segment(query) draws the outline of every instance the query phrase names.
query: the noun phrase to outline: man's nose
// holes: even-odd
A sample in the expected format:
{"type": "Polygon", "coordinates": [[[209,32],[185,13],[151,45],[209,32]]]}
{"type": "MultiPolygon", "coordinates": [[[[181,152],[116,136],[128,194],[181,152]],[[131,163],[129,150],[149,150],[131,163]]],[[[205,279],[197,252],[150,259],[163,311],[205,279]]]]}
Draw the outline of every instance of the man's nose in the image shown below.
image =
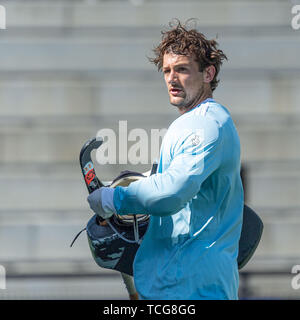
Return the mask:
{"type": "Polygon", "coordinates": [[[175,82],[178,80],[176,72],[172,71],[171,70],[169,74],[169,78],[168,80],[169,84],[177,83],[175,82]]]}

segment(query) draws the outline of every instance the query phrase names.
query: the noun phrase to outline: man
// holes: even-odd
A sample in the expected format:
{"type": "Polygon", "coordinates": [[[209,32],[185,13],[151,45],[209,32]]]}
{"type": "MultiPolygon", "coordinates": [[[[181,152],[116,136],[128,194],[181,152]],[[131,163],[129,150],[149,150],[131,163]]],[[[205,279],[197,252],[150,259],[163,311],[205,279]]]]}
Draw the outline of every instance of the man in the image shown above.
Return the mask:
{"type": "Polygon", "coordinates": [[[127,187],[101,188],[88,197],[89,204],[96,213],[106,219],[114,213],[123,214],[137,214],[146,213],[150,215],[150,222],[146,234],[136,255],[134,263],[134,281],[141,299],[238,299],[238,269],[237,265],[238,245],[241,231],[243,204],[243,190],[240,175],[240,145],[238,135],[228,110],[212,99],[212,94],[218,83],[217,77],[222,61],[227,58],[222,51],[218,49],[216,41],[207,39],[200,33],[193,29],[189,30],[179,22],[163,34],[162,41],[155,50],[155,58],[150,60],[163,72],[171,104],[177,107],[181,115],[170,125],[162,143],[157,174],[133,183],[127,187]]]}

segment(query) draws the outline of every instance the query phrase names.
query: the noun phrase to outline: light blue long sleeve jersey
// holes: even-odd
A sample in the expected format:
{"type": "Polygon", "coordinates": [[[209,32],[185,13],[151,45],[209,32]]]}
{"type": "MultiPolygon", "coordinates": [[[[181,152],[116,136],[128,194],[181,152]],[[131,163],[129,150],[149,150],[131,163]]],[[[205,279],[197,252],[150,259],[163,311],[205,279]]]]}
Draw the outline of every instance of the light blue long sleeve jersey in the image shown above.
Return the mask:
{"type": "Polygon", "coordinates": [[[241,231],[243,206],[243,190],[240,174],[240,145],[238,135],[231,117],[227,109],[210,98],[182,115],[173,122],[165,135],[162,143],[157,174],[133,183],[126,187],[116,187],[114,194],[114,205],[118,214],[150,214],[150,222],[146,234],[136,255],[134,263],[134,277],[137,290],[142,299],[238,299],[238,282],[239,284],[237,261],[239,240],[241,231]]]}

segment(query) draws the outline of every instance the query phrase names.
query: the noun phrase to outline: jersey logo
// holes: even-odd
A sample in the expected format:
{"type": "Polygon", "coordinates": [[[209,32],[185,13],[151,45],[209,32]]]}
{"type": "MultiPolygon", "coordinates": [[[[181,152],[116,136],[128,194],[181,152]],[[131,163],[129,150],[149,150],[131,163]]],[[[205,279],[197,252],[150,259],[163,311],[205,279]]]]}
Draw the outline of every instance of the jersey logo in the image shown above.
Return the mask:
{"type": "Polygon", "coordinates": [[[199,136],[195,134],[191,140],[192,141],[192,145],[195,146],[199,145],[200,143],[200,137],[199,136]]]}

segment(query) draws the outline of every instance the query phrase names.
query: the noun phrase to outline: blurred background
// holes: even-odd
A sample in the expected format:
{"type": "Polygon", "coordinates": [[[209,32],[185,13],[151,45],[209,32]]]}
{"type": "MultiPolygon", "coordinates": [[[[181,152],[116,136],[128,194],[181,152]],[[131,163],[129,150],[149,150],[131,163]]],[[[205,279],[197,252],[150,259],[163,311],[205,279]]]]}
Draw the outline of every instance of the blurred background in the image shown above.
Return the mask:
{"type": "MultiPolygon", "coordinates": [[[[111,128],[118,134],[119,120],[127,120],[128,129],[141,128],[150,133],[151,129],[167,128],[178,115],[177,110],[170,105],[161,74],[146,60],[161,37],[160,32],[173,17],[183,21],[197,17],[199,30],[209,38],[217,38],[221,48],[228,57],[220,73],[221,81],[213,96],[231,111],[241,139],[246,201],[261,217],[265,226],[261,242],[253,258],[240,273],[240,299],[300,299],[300,289],[293,287],[293,266],[300,265],[300,150],[299,146],[300,122],[300,31],[292,28],[292,9],[299,1],[261,0],[212,0],[208,1],[150,0],[0,0],[6,11],[6,29],[0,31],[0,233],[0,263],[6,269],[6,289],[0,289],[0,299],[127,299],[127,294],[119,273],[98,268],[91,256],[84,232],[70,249],[70,243],[92,215],[86,201],[87,193],[78,160],[81,146],[103,128],[111,128]]],[[[150,168],[150,155],[148,165],[98,165],[96,171],[101,179],[110,180],[126,169],[143,172],[150,168]]]]}

